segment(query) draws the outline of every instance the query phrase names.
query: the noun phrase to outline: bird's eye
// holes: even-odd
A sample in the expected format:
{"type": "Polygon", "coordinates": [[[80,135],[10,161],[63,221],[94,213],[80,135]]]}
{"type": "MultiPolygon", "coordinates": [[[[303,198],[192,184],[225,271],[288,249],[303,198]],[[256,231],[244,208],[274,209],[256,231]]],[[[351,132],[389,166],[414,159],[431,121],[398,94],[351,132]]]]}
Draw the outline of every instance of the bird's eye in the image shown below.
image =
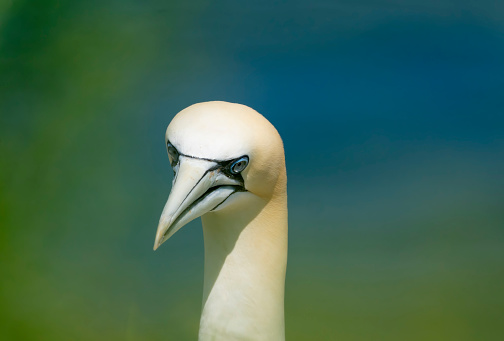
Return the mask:
{"type": "Polygon", "coordinates": [[[247,156],[245,156],[233,162],[230,167],[230,172],[233,174],[237,174],[241,172],[247,167],[249,160],[247,156]]]}
{"type": "Polygon", "coordinates": [[[168,143],[167,146],[168,154],[170,162],[170,163],[172,166],[173,167],[178,163],[179,155],[178,151],[172,145],[168,143]]]}

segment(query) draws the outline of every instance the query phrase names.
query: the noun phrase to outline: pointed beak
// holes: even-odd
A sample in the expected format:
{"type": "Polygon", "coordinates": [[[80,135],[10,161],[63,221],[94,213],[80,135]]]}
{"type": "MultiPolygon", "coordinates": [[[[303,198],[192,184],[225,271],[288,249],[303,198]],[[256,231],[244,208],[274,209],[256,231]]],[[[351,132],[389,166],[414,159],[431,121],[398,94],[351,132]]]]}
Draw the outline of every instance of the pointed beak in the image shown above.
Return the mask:
{"type": "Polygon", "coordinates": [[[157,230],[154,246],[154,251],[183,226],[217,207],[236,191],[243,190],[241,184],[225,176],[220,170],[219,164],[215,162],[188,157],[181,156],[179,160],[179,167],[174,179],[173,185],[167,202],[162,212],[157,230]]]}

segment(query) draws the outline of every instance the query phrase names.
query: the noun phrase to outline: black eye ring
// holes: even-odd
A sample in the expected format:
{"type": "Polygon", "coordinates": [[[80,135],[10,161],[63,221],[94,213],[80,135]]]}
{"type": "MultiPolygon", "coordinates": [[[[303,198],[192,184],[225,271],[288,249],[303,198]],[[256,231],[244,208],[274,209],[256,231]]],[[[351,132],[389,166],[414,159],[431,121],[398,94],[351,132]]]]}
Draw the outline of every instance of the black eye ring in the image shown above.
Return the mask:
{"type": "Polygon", "coordinates": [[[246,156],[245,156],[238,159],[231,164],[230,168],[229,168],[231,173],[236,175],[243,171],[247,166],[249,162],[249,158],[246,156]]]}
{"type": "Polygon", "coordinates": [[[179,153],[175,147],[169,143],[167,145],[168,155],[170,160],[170,164],[171,164],[173,168],[178,162],[179,158],[179,153]]]}

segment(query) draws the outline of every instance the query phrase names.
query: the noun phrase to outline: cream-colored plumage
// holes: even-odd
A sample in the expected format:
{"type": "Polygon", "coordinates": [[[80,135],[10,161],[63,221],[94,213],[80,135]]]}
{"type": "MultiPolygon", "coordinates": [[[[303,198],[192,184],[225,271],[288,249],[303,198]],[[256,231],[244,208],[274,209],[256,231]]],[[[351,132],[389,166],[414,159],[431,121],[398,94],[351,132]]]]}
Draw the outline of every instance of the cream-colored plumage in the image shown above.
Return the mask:
{"type": "Polygon", "coordinates": [[[202,316],[200,323],[199,340],[284,340],[284,287],[287,256],[287,205],[285,161],[282,141],[276,129],[260,114],[246,106],[223,102],[207,102],[193,105],[178,113],[167,128],[166,137],[170,158],[175,174],[171,193],[161,216],[156,236],[155,249],[189,221],[202,216],[205,250],[205,265],[202,316]]]}

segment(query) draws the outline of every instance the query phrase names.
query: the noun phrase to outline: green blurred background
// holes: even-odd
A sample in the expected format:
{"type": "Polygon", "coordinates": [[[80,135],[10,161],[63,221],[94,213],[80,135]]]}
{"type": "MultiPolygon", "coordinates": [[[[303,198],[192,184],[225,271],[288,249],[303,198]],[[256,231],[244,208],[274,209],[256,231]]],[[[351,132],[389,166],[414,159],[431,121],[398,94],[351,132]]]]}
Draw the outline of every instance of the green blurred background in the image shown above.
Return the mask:
{"type": "Polygon", "coordinates": [[[0,340],[196,340],[199,321],[203,274],[203,245],[200,220],[192,222],[154,253],[152,249],[157,222],[169,192],[172,175],[164,144],[164,131],[174,114],[197,101],[222,100],[247,104],[265,115],[277,128],[285,141],[289,183],[289,259],[286,289],[286,333],[289,340],[504,340],[504,3],[496,1],[370,1],[208,1],[176,2],[155,0],[47,1],[0,0],[0,340]]]}

